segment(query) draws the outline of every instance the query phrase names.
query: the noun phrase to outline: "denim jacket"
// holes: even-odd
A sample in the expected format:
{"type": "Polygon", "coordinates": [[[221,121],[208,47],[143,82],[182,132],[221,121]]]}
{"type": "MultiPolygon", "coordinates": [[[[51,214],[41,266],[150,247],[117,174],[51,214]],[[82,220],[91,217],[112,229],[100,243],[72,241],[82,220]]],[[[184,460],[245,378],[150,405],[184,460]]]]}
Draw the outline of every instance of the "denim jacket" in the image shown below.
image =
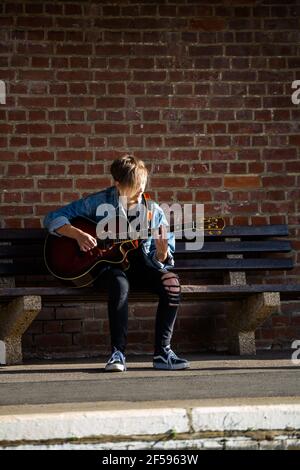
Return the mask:
{"type": "MultiPolygon", "coordinates": [[[[117,187],[112,186],[70,203],[54,211],[49,212],[45,217],[43,221],[44,227],[52,234],[59,236],[63,236],[54,230],[66,224],[71,224],[70,219],[80,216],[92,219],[97,223],[105,216],[100,216],[96,215],[97,207],[101,204],[110,204],[115,208],[117,213],[123,212],[119,202],[117,187]]],[[[168,232],[168,255],[164,263],[158,261],[155,257],[155,242],[154,238],[150,236],[142,241],[142,250],[146,264],[157,269],[168,269],[174,266],[175,237],[174,233],[168,232]]],[[[162,225],[169,225],[163,211],[157,203],[151,200],[147,200],[148,206],[151,211],[151,228],[155,229],[162,225]]]]}

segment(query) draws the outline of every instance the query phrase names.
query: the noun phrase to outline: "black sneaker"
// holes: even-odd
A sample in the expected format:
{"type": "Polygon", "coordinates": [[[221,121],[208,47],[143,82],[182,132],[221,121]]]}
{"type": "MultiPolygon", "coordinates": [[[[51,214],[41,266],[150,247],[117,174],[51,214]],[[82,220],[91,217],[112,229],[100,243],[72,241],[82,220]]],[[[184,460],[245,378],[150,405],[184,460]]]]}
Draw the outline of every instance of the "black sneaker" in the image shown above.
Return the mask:
{"type": "Polygon", "coordinates": [[[126,366],[125,355],[120,351],[115,348],[112,354],[105,367],[105,371],[112,372],[121,372],[126,371],[126,366]]]}
{"type": "Polygon", "coordinates": [[[153,359],[153,366],[155,369],[168,370],[180,370],[189,368],[190,366],[187,360],[180,358],[169,348],[164,348],[163,353],[159,355],[154,356],[153,359]]]}

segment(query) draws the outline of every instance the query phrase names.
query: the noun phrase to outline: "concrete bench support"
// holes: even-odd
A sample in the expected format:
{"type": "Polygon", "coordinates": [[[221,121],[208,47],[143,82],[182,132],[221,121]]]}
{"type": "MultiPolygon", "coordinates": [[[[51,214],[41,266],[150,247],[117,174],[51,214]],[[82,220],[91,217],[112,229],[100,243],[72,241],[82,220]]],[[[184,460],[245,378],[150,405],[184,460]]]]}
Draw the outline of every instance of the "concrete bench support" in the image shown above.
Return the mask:
{"type": "Polygon", "coordinates": [[[24,296],[15,299],[8,304],[0,306],[0,364],[9,365],[22,363],[22,343],[21,345],[22,336],[41,310],[42,303],[40,296],[24,296]]]}
{"type": "Polygon", "coordinates": [[[276,292],[265,292],[250,296],[246,299],[236,303],[236,307],[228,314],[227,318],[229,337],[229,351],[231,354],[244,355],[256,355],[255,338],[255,329],[259,326],[273,313],[280,310],[280,293],[276,292]]]}

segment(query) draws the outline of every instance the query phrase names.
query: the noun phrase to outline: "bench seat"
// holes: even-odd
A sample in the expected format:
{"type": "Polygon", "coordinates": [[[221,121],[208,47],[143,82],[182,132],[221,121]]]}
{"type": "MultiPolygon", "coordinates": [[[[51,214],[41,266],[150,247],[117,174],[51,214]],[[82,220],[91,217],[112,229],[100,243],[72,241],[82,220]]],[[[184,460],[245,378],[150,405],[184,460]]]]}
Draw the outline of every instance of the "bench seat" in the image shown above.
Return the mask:
{"type": "MultiPolygon", "coordinates": [[[[252,295],[264,292],[279,292],[282,301],[295,300],[300,300],[300,284],[257,284],[232,286],[226,285],[222,286],[218,285],[212,285],[206,286],[200,285],[181,285],[182,296],[183,300],[216,300],[221,299],[224,301],[229,301],[246,298],[252,295]]],[[[55,300],[59,298],[62,302],[72,302],[76,301],[91,302],[103,301],[108,298],[105,292],[97,291],[92,288],[83,288],[79,289],[67,287],[16,287],[14,288],[0,288],[0,303],[5,303],[23,296],[41,296],[45,302],[55,300]]],[[[130,301],[152,301],[158,299],[154,294],[143,291],[137,291],[130,293],[130,301]]]]}

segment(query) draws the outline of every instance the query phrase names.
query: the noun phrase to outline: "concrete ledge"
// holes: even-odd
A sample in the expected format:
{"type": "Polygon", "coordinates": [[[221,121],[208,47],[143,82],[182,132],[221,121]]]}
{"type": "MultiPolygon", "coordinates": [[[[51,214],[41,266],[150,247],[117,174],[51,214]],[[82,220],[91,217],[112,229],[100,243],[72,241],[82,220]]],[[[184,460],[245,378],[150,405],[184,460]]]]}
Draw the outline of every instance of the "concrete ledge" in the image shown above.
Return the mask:
{"type": "Polygon", "coordinates": [[[300,404],[290,405],[288,404],[280,405],[268,405],[246,406],[241,407],[237,406],[199,408],[192,409],[192,417],[193,427],[195,432],[204,431],[235,431],[258,430],[277,430],[292,429],[296,430],[300,429],[300,404]]]}
{"type": "Polygon", "coordinates": [[[274,404],[273,405],[241,406],[213,406],[178,408],[160,408],[90,411],[62,412],[57,413],[13,414],[0,416],[0,441],[1,445],[8,443],[54,441],[58,440],[67,442],[72,439],[88,439],[135,438],[142,436],[150,438],[154,436],[170,435],[195,437],[196,433],[202,432],[225,431],[236,431],[281,430],[298,431],[300,427],[300,404],[274,404]]]}
{"type": "Polygon", "coordinates": [[[125,437],[137,435],[152,435],[168,433],[172,430],[177,433],[184,433],[189,431],[189,424],[186,410],[178,408],[170,409],[161,409],[102,411],[97,411],[43,414],[0,416],[0,442],[29,441],[37,441],[63,439],[102,437],[106,436],[125,437]]]}

